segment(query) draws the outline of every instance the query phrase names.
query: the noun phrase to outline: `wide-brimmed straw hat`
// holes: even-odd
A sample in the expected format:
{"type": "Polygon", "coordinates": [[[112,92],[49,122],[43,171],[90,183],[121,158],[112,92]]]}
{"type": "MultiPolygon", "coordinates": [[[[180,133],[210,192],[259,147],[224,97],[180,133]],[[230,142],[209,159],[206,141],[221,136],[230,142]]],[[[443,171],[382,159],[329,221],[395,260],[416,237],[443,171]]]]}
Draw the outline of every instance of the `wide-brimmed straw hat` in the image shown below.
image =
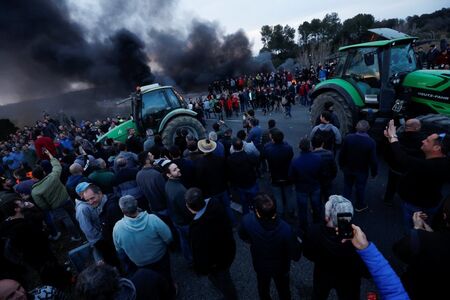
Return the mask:
{"type": "Polygon", "coordinates": [[[208,153],[213,152],[216,148],[217,144],[213,141],[208,139],[201,139],[203,140],[199,140],[197,144],[199,150],[204,153],[208,153]]]}

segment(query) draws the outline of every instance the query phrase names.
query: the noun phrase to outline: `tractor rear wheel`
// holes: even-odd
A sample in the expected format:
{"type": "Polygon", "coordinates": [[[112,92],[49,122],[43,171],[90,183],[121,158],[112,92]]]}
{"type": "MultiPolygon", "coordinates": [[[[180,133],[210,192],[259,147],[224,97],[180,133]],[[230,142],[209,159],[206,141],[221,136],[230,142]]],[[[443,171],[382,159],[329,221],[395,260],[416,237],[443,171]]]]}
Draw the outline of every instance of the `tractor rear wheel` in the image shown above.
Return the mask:
{"type": "Polygon", "coordinates": [[[205,129],[201,123],[196,119],[192,117],[183,115],[184,116],[179,116],[174,118],[169,121],[163,130],[162,134],[163,144],[167,147],[173,146],[176,136],[177,130],[185,129],[189,132],[187,133],[192,135],[198,139],[203,139],[206,133],[205,129]]]}
{"type": "Polygon", "coordinates": [[[421,121],[422,127],[422,131],[426,134],[428,135],[434,133],[445,133],[450,134],[450,117],[444,115],[438,114],[427,114],[429,115],[424,115],[416,117],[421,121]]]}
{"type": "Polygon", "coordinates": [[[330,91],[321,94],[315,99],[312,105],[311,110],[311,121],[313,126],[316,126],[316,121],[320,116],[324,109],[325,103],[329,102],[333,102],[333,110],[335,114],[336,114],[340,124],[340,130],[343,136],[349,132],[353,130],[354,123],[352,110],[350,106],[342,96],[336,92],[330,91]]]}

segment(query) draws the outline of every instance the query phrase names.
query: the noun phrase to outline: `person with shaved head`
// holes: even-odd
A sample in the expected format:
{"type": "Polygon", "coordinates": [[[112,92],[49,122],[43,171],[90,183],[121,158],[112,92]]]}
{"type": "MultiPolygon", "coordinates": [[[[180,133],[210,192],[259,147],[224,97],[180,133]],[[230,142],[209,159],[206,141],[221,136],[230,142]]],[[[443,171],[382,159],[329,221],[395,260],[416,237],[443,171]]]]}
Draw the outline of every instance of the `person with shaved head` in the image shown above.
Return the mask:
{"type": "Polygon", "coordinates": [[[76,187],[79,183],[88,181],[88,178],[83,175],[84,170],[82,166],[78,163],[73,163],[69,168],[70,175],[66,183],[66,188],[68,192],[71,199],[74,200],[77,198],[77,194],[75,190],[76,187]]]}

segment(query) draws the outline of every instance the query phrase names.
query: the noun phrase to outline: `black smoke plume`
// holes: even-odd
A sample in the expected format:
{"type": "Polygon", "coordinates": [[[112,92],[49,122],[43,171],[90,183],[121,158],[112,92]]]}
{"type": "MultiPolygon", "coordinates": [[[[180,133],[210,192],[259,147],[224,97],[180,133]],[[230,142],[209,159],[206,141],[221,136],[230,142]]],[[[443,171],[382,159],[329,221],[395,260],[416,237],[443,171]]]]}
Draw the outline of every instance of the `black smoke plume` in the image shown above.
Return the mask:
{"type": "Polygon", "coordinates": [[[94,9],[78,6],[76,1],[62,0],[15,0],[0,2],[0,103],[8,101],[7,97],[18,99],[42,97],[87,87],[93,87],[117,91],[118,97],[125,95],[136,86],[153,82],[154,78],[149,66],[149,57],[158,68],[158,81],[175,85],[186,91],[203,90],[213,80],[274,69],[270,62],[270,57],[262,56],[252,59],[251,44],[242,30],[231,34],[224,34],[218,24],[194,20],[190,23],[187,35],[181,30],[172,30],[176,24],[172,24],[171,16],[175,10],[176,0],[96,0],[94,9]]]}
{"type": "Polygon", "coordinates": [[[10,90],[14,89],[17,96],[24,97],[43,95],[51,93],[55,94],[68,89],[75,82],[80,82],[90,86],[107,86],[117,89],[131,90],[137,84],[153,82],[153,76],[148,65],[148,57],[144,51],[145,45],[137,36],[125,29],[120,29],[101,39],[92,38],[88,39],[85,30],[71,18],[67,7],[64,1],[50,0],[14,0],[14,1],[0,1],[0,64],[2,68],[0,80],[0,88],[10,90]]]}
{"type": "Polygon", "coordinates": [[[227,35],[223,35],[216,24],[194,20],[191,25],[191,29],[188,35],[184,38],[181,32],[175,31],[163,31],[151,30],[149,34],[151,41],[149,47],[152,58],[162,69],[165,76],[170,78],[179,86],[184,90],[193,90],[206,87],[208,83],[214,80],[219,80],[263,70],[271,69],[271,67],[260,63],[252,59],[251,46],[249,41],[244,32],[240,30],[235,33],[227,35]]]}

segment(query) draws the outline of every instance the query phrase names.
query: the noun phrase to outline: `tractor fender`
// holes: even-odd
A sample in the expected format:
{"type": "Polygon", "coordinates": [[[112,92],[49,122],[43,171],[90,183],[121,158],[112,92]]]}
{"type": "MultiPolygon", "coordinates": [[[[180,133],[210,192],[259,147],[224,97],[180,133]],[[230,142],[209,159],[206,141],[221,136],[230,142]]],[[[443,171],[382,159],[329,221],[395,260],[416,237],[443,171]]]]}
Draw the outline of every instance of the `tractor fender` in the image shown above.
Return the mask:
{"type": "Polygon", "coordinates": [[[342,79],[331,79],[322,82],[317,85],[312,93],[312,98],[316,98],[320,94],[327,91],[334,91],[340,94],[348,103],[353,110],[357,112],[357,107],[364,107],[365,105],[363,99],[361,95],[358,91],[357,88],[347,81],[342,79]]]}
{"type": "Polygon", "coordinates": [[[181,115],[187,115],[193,117],[194,117],[198,114],[197,113],[189,109],[179,108],[180,109],[176,109],[168,113],[163,119],[160,124],[159,129],[158,127],[158,132],[162,132],[167,123],[174,117],[181,115]]]}

